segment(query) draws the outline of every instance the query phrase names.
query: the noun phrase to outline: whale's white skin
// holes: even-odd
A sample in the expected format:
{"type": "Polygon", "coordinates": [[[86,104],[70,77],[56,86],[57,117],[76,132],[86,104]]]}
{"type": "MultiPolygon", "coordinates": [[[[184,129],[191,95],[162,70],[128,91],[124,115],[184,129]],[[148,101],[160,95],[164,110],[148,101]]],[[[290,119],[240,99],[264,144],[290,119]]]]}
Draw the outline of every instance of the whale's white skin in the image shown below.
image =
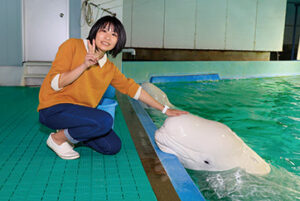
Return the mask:
{"type": "Polygon", "coordinates": [[[264,175],[270,173],[270,166],[257,154],[242,141],[230,128],[223,124],[215,121],[205,119],[191,114],[190,114],[173,117],[168,117],[165,121],[162,127],[157,130],[155,134],[155,139],[157,144],[162,151],[176,155],[185,168],[196,170],[219,171],[228,170],[234,168],[239,167],[251,174],[264,175]]]}
{"type": "MultiPolygon", "coordinates": [[[[156,100],[160,103],[164,105],[166,105],[171,108],[175,107],[169,102],[167,95],[160,89],[151,83],[146,82],[141,85],[144,90],[149,94],[156,100]]],[[[146,108],[147,108],[146,104],[142,104],[143,107],[146,108]]]]}

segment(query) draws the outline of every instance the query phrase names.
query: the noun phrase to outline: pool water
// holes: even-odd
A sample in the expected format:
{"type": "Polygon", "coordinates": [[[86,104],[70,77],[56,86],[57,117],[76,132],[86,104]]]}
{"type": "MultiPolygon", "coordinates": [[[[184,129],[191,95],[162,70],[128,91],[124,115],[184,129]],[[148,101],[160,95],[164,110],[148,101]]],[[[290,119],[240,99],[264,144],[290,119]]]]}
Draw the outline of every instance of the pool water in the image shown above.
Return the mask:
{"type": "MultiPolygon", "coordinates": [[[[236,168],[232,170],[219,172],[197,171],[187,170],[194,181],[199,187],[205,198],[209,200],[292,200],[300,200],[300,76],[284,77],[234,80],[224,80],[213,82],[165,83],[155,84],[166,93],[171,103],[177,107],[199,116],[224,123],[228,126],[250,147],[271,165],[271,173],[265,176],[257,176],[248,174],[241,169],[236,168]]],[[[149,114],[158,128],[163,124],[166,116],[154,110],[148,109],[149,114]]]]}

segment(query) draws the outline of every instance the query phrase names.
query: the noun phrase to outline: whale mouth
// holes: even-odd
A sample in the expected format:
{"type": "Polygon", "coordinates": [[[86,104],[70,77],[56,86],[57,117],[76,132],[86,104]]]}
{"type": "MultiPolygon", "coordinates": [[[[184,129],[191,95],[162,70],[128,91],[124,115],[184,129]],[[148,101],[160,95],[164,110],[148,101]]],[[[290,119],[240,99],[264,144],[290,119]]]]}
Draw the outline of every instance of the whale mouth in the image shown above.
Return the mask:
{"type": "Polygon", "coordinates": [[[247,173],[257,175],[265,175],[270,173],[271,169],[269,164],[263,160],[260,156],[244,143],[243,150],[241,153],[241,155],[239,158],[243,160],[238,160],[237,163],[238,167],[239,167],[245,170],[247,173]]]}

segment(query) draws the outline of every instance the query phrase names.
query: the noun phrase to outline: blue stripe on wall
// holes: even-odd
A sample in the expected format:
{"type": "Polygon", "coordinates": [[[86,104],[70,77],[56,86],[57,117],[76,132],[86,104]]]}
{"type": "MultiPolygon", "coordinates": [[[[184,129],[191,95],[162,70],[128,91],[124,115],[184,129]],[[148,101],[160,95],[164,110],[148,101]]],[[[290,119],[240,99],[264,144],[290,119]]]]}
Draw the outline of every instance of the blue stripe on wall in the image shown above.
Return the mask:
{"type": "Polygon", "coordinates": [[[22,66],[22,49],[21,14],[21,0],[6,0],[0,2],[0,25],[1,29],[0,34],[0,66],[22,66]]]}
{"type": "Polygon", "coordinates": [[[0,34],[0,65],[2,64],[7,56],[7,52],[5,48],[6,44],[6,39],[7,35],[5,26],[6,24],[6,18],[5,16],[7,15],[6,11],[6,7],[7,1],[0,1],[0,25],[1,29],[0,34]]]}
{"type": "Polygon", "coordinates": [[[81,38],[81,29],[80,25],[81,11],[81,0],[69,0],[69,16],[70,20],[69,31],[70,38],[81,38]]]}

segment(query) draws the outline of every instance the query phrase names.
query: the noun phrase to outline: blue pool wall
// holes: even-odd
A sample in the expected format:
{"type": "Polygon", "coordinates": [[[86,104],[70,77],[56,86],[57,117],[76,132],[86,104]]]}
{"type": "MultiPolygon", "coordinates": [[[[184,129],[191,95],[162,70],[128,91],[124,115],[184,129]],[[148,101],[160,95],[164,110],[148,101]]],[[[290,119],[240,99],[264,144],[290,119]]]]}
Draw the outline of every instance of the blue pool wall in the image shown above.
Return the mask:
{"type": "Polygon", "coordinates": [[[190,201],[194,200],[201,201],[205,201],[204,197],[200,191],[179,161],[175,155],[166,153],[161,151],[155,142],[155,132],[157,128],[148,114],[143,108],[139,102],[133,99],[130,99],[130,102],[137,115],[145,130],[154,149],[163,166],[171,181],[173,186],[179,197],[181,201],[190,201]]]}
{"type": "Polygon", "coordinates": [[[141,83],[150,81],[151,77],[162,76],[196,75],[203,74],[207,75],[212,74],[218,74],[220,79],[233,79],[256,78],[268,77],[287,76],[300,75],[300,61],[134,61],[122,62],[122,72],[128,77],[133,78],[136,82],[141,83]]]}

